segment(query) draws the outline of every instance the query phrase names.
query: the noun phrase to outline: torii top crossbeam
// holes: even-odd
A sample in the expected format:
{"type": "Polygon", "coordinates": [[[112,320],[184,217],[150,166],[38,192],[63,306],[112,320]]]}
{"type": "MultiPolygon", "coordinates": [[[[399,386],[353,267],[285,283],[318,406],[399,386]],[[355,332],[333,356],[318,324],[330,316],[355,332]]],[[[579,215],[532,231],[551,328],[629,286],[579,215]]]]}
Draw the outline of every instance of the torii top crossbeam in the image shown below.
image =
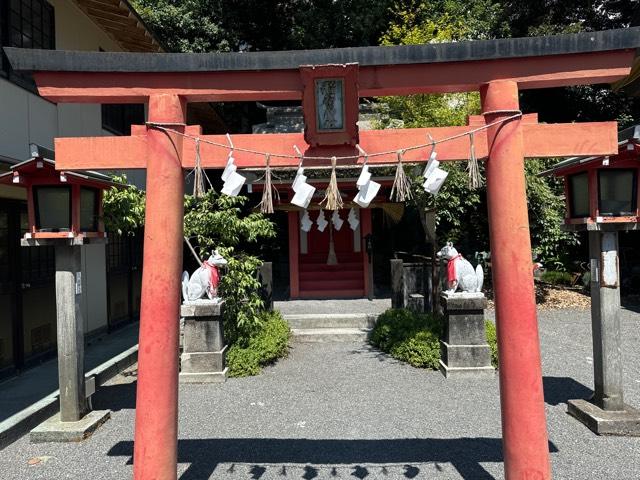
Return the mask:
{"type": "MultiPolygon", "coordinates": [[[[182,136],[199,128],[185,126],[186,102],[302,99],[304,106],[314,69],[347,71],[344,94],[352,99],[344,117],[357,118],[357,97],[426,93],[480,91],[483,115],[470,119],[470,127],[369,132],[345,138],[351,149],[355,138],[369,152],[422,143],[429,132],[436,140],[479,124],[488,127],[476,142],[479,157],[486,157],[487,202],[500,362],[500,385],[505,478],[551,479],[534,290],[524,168],[524,157],[604,155],[617,153],[617,123],[538,125],[536,115],[512,116],[519,111],[518,91],[524,89],[613,82],[627,76],[640,43],[640,28],[560,36],[397,47],[377,47],[311,51],[219,54],[146,54],[69,52],[5,49],[14,69],[32,71],[41,96],[56,102],[103,103],[149,102],[149,125],[133,128],[131,137],[56,139],[57,169],[93,169],[147,168],[147,194],[134,456],[135,479],[176,479],[177,443],[178,314],[183,224],[183,169],[194,166],[194,145],[182,136]],[[173,131],[156,129],[160,125],[173,125],[173,131]]],[[[235,145],[273,153],[291,153],[294,143],[314,157],[318,148],[340,156],[341,132],[332,132],[340,141],[324,144],[316,137],[298,134],[233,136],[235,145]]],[[[203,147],[201,167],[220,167],[227,161],[225,147],[203,147]]],[[[441,144],[440,160],[467,159],[464,141],[441,144]]],[[[239,167],[265,165],[260,155],[235,155],[239,167]]],[[[295,159],[274,157],[273,166],[296,165],[295,159]]],[[[425,161],[427,156],[417,154],[408,160],[425,161]]],[[[224,137],[205,137],[224,145],[224,137]]],[[[313,116],[305,118],[307,128],[315,121],[313,116]]]]}
{"type": "MultiPolygon", "coordinates": [[[[640,27],[572,35],[389,47],[372,47],[282,52],[203,54],[159,54],[47,51],[5,48],[14,69],[32,71],[42,96],[54,102],[99,103],[147,102],[155,94],[177,95],[186,102],[302,99],[304,87],[301,65],[357,63],[357,96],[400,95],[419,93],[476,91],[489,82],[501,80],[515,82],[520,89],[559,87],[570,85],[612,82],[628,74],[640,39],[640,27]]],[[[538,125],[535,115],[523,118],[526,157],[605,155],[615,152],[616,127],[611,123],[538,125]]],[[[132,137],[80,139],[59,139],[56,143],[59,169],[145,168],[146,137],[144,129],[133,129],[132,137]],[[122,153],[118,158],[101,154],[115,149],[122,153]]],[[[318,155],[317,149],[310,149],[300,133],[274,135],[234,135],[234,145],[274,153],[292,154],[292,145],[297,145],[309,156],[318,155]]],[[[390,145],[397,149],[425,142],[425,129],[404,129],[361,133],[360,144],[368,152],[379,151],[390,145]]],[[[440,161],[468,159],[468,141],[462,138],[438,147],[440,161]]],[[[203,143],[201,165],[206,168],[224,167],[226,150],[203,143]]],[[[240,153],[235,156],[238,167],[264,166],[264,156],[240,153]]],[[[195,160],[194,142],[185,142],[181,160],[184,168],[193,168],[195,160]]],[[[465,131],[465,126],[428,129],[435,140],[465,131]]],[[[487,156],[486,132],[481,132],[477,144],[479,159],[487,156]]],[[[295,166],[296,160],[273,157],[272,166],[295,166]]],[[[425,151],[407,152],[406,161],[418,161],[425,158],[425,151]]],[[[353,153],[353,149],[336,146],[333,155],[353,153]]],[[[393,161],[391,155],[372,158],[371,163],[393,161]]],[[[221,144],[227,143],[223,136],[202,137],[221,144]]],[[[485,121],[481,116],[469,121],[477,126],[485,121]]],[[[190,127],[190,134],[199,134],[199,127],[190,127]]]]}

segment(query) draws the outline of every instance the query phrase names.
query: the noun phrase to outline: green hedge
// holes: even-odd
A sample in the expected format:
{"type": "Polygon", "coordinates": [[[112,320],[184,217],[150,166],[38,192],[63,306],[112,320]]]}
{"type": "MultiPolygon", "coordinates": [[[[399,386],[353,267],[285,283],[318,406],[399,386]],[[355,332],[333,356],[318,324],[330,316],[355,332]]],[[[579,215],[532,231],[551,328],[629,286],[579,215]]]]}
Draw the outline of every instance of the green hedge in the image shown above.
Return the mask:
{"type": "Polygon", "coordinates": [[[263,366],[270,364],[288,354],[290,331],[288,324],[283,318],[279,311],[260,313],[260,322],[261,326],[256,329],[249,338],[232,345],[228,351],[226,359],[230,377],[241,377],[259,374],[263,366]]]}
{"type": "Polygon", "coordinates": [[[550,270],[542,273],[541,280],[547,283],[554,285],[562,285],[571,286],[573,282],[573,276],[568,272],[550,270]]]}
{"type": "MultiPolygon", "coordinates": [[[[390,309],[383,313],[378,319],[370,338],[370,343],[393,357],[419,368],[429,368],[435,370],[439,368],[440,352],[440,345],[439,340],[443,334],[443,319],[439,316],[427,314],[417,314],[405,309],[390,309]]],[[[487,338],[492,354],[492,363],[497,367],[497,347],[495,326],[491,321],[486,321],[487,338]]]]}

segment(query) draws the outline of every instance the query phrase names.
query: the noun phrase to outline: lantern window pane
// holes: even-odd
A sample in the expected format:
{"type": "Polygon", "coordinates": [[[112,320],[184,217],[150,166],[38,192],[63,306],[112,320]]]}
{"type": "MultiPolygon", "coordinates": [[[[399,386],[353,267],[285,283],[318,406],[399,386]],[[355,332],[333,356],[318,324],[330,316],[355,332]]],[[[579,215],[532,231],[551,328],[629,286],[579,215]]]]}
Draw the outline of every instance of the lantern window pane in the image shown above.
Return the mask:
{"type": "Polygon", "coordinates": [[[80,203],[80,230],[84,232],[94,232],[98,230],[98,194],[97,190],[85,187],[81,188],[80,203]]]}
{"type": "Polygon", "coordinates": [[[588,174],[585,172],[568,176],[569,187],[570,203],[569,205],[571,217],[576,218],[590,217],[589,201],[588,174]]]}
{"type": "Polygon", "coordinates": [[[40,231],[49,232],[70,231],[71,217],[71,189],[67,186],[39,186],[34,188],[34,193],[37,229],[40,231]]]}
{"type": "Polygon", "coordinates": [[[636,170],[630,169],[608,169],[606,170],[599,170],[598,174],[599,186],[599,214],[602,216],[636,216],[636,203],[637,175],[636,170]]]}

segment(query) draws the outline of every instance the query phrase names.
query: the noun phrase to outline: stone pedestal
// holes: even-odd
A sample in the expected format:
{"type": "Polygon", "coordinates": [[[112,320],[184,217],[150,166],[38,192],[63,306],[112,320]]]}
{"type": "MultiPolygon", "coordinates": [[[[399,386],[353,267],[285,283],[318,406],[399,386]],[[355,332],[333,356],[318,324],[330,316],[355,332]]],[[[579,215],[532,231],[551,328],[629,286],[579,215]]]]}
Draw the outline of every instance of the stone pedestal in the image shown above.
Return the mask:
{"type": "Polygon", "coordinates": [[[222,315],[223,303],[209,300],[201,300],[186,303],[181,306],[181,315],[184,319],[183,351],[180,358],[180,370],[179,379],[181,383],[219,383],[225,381],[228,369],[225,364],[225,354],[227,346],[224,341],[222,315]]]}
{"type": "Polygon", "coordinates": [[[441,342],[441,351],[440,370],[446,377],[455,376],[470,376],[493,375],[495,370],[491,364],[491,351],[486,339],[486,334],[484,320],[484,310],[486,306],[486,299],[483,293],[441,293],[440,301],[444,311],[445,319],[445,327],[444,336],[441,342]]]}
{"type": "Polygon", "coordinates": [[[88,437],[101,425],[110,418],[110,410],[91,411],[88,398],[94,392],[86,390],[84,368],[84,321],[82,317],[82,276],[81,245],[69,245],[64,242],[55,243],[56,285],[56,301],[59,396],[60,412],[30,431],[30,442],[78,442],[88,437]]]}
{"type": "Polygon", "coordinates": [[[589,231],[589,244],[591,271],[591,307],[594,378],[594,396],[588,400],[568,400],[568,412],[597,434],[605,435],[640,436],[640,411],[626,404],[623,395],[623,374],[622,343],[619,318],[620,302],[618,253],[618,231],[589,231]]]}
{"type": "Polygon", "coordinates": [[[392,308],[407,308],[415,311],[420,314],[432,310],[431,299],[432,294],[431,273],[431,265],[424,262],[407,263],[400,259],[390,259],[391,273],[391,294],[392,308]]]}

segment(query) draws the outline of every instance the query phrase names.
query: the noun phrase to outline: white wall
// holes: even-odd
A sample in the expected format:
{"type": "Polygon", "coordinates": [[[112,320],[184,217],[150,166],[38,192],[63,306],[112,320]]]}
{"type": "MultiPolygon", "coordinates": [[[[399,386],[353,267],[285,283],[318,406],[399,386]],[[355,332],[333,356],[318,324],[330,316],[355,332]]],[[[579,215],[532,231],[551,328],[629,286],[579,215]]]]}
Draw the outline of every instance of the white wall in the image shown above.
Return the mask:
{"type": "MultiPolygon", "coordinates": [[[[56,105],[0,77],[0,157],[13,162],[23,161],[29,157],[29,143],[35,143],[53,149],[55,137],[99,136],[110,135],[102,126],[100,105],[72,104],[56,105]]],[[[72,0],[48,0],[55,10],[56,48],[60,50],[121,51],[120,46],[79,9],[72,0]]],[[[106,277],[106,262],[104,246],[89,246],[83,248],[84,306],[86,332],[91,332],[107,326],[106,277]]],[[[1,187],[0,198],[26,198],[23,188],[21,193],[10,187],[1,187]]],[[[144,175],[134,173],[130,178],[144,182],[144,175]]],[[[27,323],[34,319],[26,318],[27,323]]]]}

